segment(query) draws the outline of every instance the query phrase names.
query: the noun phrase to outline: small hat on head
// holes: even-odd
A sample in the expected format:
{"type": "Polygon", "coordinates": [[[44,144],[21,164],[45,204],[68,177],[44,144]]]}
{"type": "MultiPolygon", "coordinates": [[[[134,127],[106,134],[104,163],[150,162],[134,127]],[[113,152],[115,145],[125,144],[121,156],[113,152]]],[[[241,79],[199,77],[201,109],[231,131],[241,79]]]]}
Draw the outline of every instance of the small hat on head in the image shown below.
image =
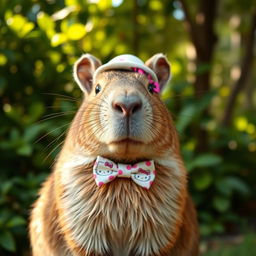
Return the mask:
{"type": "Polygon", "coordinates": [[[154,71],[145,65],[143,61],[137,57],[133,55],[127,54],[123,54],[125,55],[120,55],[110,60],[110,61],[103,65],[98,68],[95,72],[93,76],[93,78],[94,82],[99,73],[103,72],[103,71],[119,69],[130,70],[134,70],[134,68],[141,69],[148,74],[151,75],[152,79],[156,82],[158,82],[157,76],[156,75],[154,71]]]}

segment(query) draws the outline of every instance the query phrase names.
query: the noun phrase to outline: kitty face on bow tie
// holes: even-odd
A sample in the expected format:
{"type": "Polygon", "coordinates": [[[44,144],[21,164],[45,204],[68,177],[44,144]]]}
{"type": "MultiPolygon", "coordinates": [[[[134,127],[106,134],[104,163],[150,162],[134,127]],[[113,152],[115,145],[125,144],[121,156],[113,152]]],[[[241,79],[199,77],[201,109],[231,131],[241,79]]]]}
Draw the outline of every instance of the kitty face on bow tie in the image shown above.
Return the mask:
{"type": "Polygon", "coordinates": [[[113,174],[114,171],[113,170],[108,168],[104,169],[104,166],[112,168],[110,167],[114,167],[109,163],[107,162],[105,163],[100,161],[96,163],[98,164],[97,165],[96,174],[100,176],[107,176],[113,174]],[[98,168],[99,164],[102,168],[98,168]]]}
{"type": "Polygon", "coordinates": [[[150,175],[138,173],[139,174],[135,174],[134,177],[135,179],[142,182],[146,182],[150,180],[151,176],[150,175]]]}

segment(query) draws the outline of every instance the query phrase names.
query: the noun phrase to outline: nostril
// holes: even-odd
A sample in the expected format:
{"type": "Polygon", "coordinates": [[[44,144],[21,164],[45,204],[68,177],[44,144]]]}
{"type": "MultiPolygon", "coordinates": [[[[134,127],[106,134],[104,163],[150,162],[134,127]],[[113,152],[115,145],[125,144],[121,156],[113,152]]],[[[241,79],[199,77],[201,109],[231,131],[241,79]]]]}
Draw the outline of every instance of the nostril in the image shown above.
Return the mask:
{"type": "Polygon", "coordinates": [[[140,102],[136,102],[132,104],[130,112],[132,113],[130,114],[132,114],[138,111],[142,108],[142,103],[140,102]]]}
{"type": "Polygon", "coordinates": [[[125,112],[123,106],[119,103],[113,103],[112,105],[115,110],[117,110],[117,111],[122,113],[125,112]]]}
{"type": "Polygon", "coordinates": [[[128,116],[133,114],[138,111],[142,108],[142,102],[140,101],[136,101],[134,102],[113,102],[112,104],[112,108],[116,111],[123,114],[123,115],[128,116]]]}

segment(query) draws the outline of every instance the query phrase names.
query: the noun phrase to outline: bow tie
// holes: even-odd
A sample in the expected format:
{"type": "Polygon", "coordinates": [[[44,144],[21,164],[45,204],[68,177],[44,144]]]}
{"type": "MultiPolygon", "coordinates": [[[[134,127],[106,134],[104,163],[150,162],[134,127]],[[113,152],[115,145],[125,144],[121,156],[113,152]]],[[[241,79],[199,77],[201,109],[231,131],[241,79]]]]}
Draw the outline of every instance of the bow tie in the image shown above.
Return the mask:
{"type": "Polygon", "coordinates": [[[155,170],[154,161],[146,161],[138,163],[133,165],[123,164],[119,163],[117,164],[108,159],[98,156],[94,164],[93,171],[93,175],[98,186],[102,186],[102,185],[112,181],[116,178],[131,178],[135,183],[144,188],[149,189],[153,182],[155,178],[155,170]]]}

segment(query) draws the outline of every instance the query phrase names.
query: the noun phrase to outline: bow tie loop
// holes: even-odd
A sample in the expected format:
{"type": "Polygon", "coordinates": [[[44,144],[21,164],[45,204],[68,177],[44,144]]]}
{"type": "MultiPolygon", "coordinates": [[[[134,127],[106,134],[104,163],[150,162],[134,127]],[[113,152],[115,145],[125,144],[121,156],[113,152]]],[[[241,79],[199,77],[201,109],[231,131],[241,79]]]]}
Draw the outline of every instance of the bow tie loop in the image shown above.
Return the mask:
{"type": "Polygon", "coordinates": [[[137,184],[147,189],[149,189],[153,182],[155,178],[155,168],[153,160],[138,163],[133,165],[119,163],[117,164],[110,160],[102,157],[98,156],[95,162],[93,169],[93,175],[98,186],[102,186],[102,185],[112,181],[116,178],[130,178],[137,184]]]}

